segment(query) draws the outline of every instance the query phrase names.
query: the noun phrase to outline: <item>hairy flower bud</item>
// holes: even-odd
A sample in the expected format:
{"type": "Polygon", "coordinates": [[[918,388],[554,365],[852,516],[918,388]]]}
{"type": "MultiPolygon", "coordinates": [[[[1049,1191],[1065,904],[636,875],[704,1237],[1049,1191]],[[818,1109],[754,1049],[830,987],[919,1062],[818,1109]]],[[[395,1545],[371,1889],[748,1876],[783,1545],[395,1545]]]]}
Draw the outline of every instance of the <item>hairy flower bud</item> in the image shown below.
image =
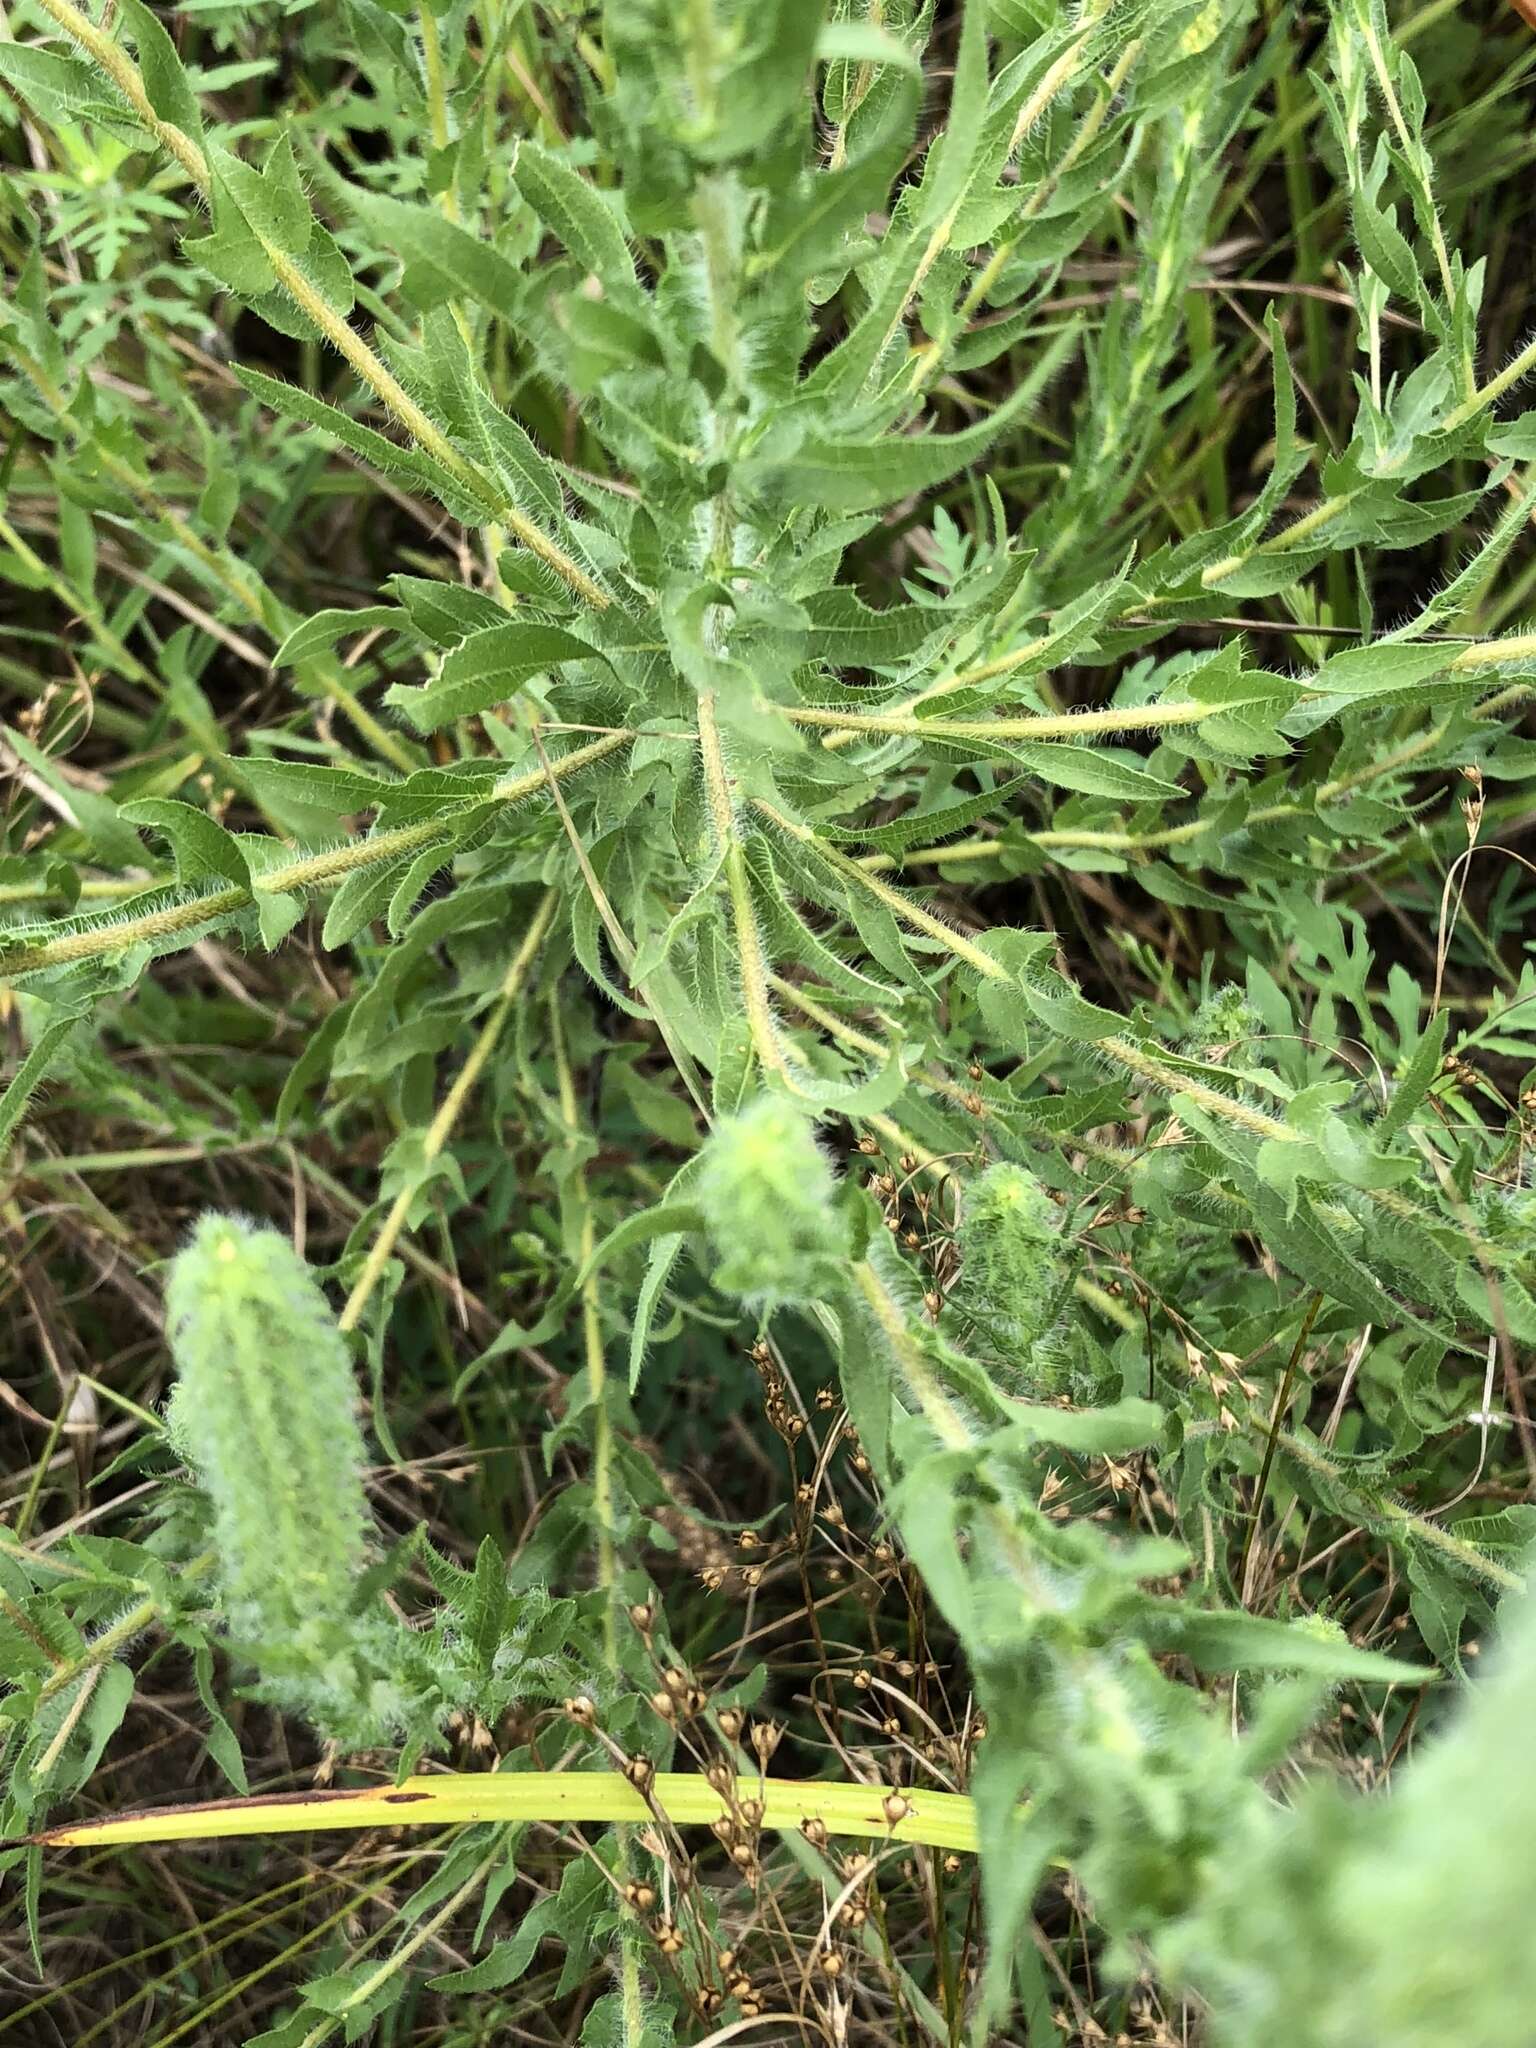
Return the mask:
{"type": "Polygon", "coordinates": [[[1041,1337],[1055,1318],[1063,1271],[1057,1214],[1044,1189],[1026,1167],[1000,1161],[987,1169],[967,1188],[958,1239],[963,1261],[958,1297],[964,1307],[997,1341],[1025,1349],[1041,1337]]]}
{"type": "Polygon", "coordinates": [[[834,1206],[835,1182],[829,1163],[818,1146],[809,1120],[781,1097],[764,1094],[717,1127],[704,1150],[698,1193],[717,1260],[712,1278],[722,1290],[745,1298],[801,1301],[819,1298],[846,1248],[846,1229],[834,1206]]]}
{"type": "Polygon", "coordinates": [[[211,1500],[220,1577],[230,1629],[259,1656],[268,1648],[284,1669],[321,1671],[341,1654],[354,1586],[363,1564],[369,1516],[361,1478],[365,1455],[348,1352],[320,1287],[284,1237],[236,1216],[204,1215],[172,1267],[167,1291],[168,1333],[179,1376],[174,1402],[175,1437],[211,1500]]]}

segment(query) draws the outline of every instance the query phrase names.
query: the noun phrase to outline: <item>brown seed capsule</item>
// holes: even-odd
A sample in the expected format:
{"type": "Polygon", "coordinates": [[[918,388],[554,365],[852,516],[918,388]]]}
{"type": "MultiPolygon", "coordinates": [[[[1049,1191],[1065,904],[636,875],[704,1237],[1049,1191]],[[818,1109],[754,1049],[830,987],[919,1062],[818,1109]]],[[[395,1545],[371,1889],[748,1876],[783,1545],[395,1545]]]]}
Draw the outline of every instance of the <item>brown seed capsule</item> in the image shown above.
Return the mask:
{"type": "Polygon", "coordinates": [[[900,1792],[890,1791],[883,1799],[881,1803],[882,1812],[888,1824],[893,1827],[906,1818],[911,1812],[910,1802],[900,1792]]]}
{"type": "Polygon", "coordinates": [[[743,1975],[736,1977],[730,1981],[727,1988],[730,1996],[739,2000],[750,1996],[752,1991],[751,1979],[743,1975]]]}
{"type": "Polygon", "coordinates": [[[905,1152],[901,1156],[898,1163],[902,1172],[906,1174],[910,1174],[916,1171],[919,1163],[917,1156],[909,1152],[905,1152]]]}
{"type": "Polygon", "coordinates": [[[880,1149],[878,1140],[868,1134],[859,1139],[857,1147],[858,1151],[866,1155],[877,1155],[880,1149]]]}
{"type": "Polygon", "coordinates": [[[701,1713],[708,1704],[708,1695],[697,1687],[691,1687],[684,1702],[685,1711],[690,1716],[695,1716],[701,1713]]]}
{"type": "Polygon", "coordinates": [[[985,1715],[978,1715],[973,1722],[971,1732],[971,1741],[976,1742],[984,1740],[988,1732],[988,1724],[985,1715]]]}
{"type": "Polygon", "coordinates": [[[862,1904],[850,1901],[841,1910],[840,1917],[844,1924],[856,1929],[861,1927],[866,1923],[868,1916],[867,1908],[862,1904]]]}
{"type": "MultiPolygon", "coordinates": [[[[882,1541],[875,1545],[872,1554],[876,1564],[888,1564],[894,1561],[895,1553],[893,1548],[888,1542],[882,1541]]],[[[912,1667],[908,1666],[908,1672],[912,1667]]]]}
{"type": "Polygon", "coordinates": [[[596,1718],[595,1706],[592,1700],[585,1696],[573,1696],[564,1700],[563,1709],[569,1718],[582,1727],[591,1728],[595,1726],[596,1718]]]}
{"type": "Polygon", "coordinates": [[[624,1887],[624,1896],[628,1904],[642,1912],[649,1912],[656,1904],[656,1894],[654,1888],[647,1883],[631,1882],[624,1887]]]}
{"type": "Polygon", "coordinates": [[[967,1073],[972,1080],[981,1080],[984,1070],[980,1064],[973,1061],[968,1066],[967,1073]]]}
{"type": "Polygon", "coordinates": [[[862,1476],[869,1474],[872,1469],[870,1461],[862,1451],[855,1451],[850,1458],[850,1462],[854,1470],[862,1476]]]}
{"type": "Polygon", "coordinates": [[[909,1227],[903,1235],[903,1243],[906,1248],[914,1251],[920,1248],[923,1240],[921,1235],[915,1228],[909,1227]]]}
{"type": "Polygon", "coordinates": [[[930,1289],[925,1292],[923,1299],[925,1309],[931,1318],[937,1319],[941,1313],[944,1305],[944,1297],[936,1290],[930,1289]]]}
{"type": "Polygon", "coordinates": [[[744,1871],[752,1869],[755,1864],[755,1854],[750,1844],[738,1841],[730,1850],[731,1860],[744,1871]]]}
{"type": "Polygon", "coordinates": [[[719,1712],[718,1721],[721,1734],[728,1740],[733,1742],[739,1739],[744,1723],[743,1715],[738,1708],[725,1708],[719,1712]]]}
{"type": "Polygon", "coordinates": [[[727,1572],[720,1566],[709,1566],[700,1571],[698,1575],[707,1592],[714,1593],[720,1591],[726,1582],[727,1572]]]}
{"type": "Polygon", "coordinates": [[[828,1839],[828,1832],[824,1821],[815,1816],[806,1816],[800,1823],[801,1832],[807,1840],[817,1847],[825,1846],[828,1839]]]}
{"type": "Polygon", "coordinates": [[[756,1797],[745,1797],[738,1802],[738,1809],[742,1820],[747,1826],[755,1829],[760,1827],[764,1814],[764,1803],[756,1797]]]}
{"type": "Polygon", "coordinates": [[[670,1694],[664,1691],[658,1691],[650,1697],[650,1704],[654,1712],[665,1721],[672,1721],[676,1715],[676,1705],[670,1694]]]}
{"type": "Polygon", "coordinates": [[[871,1674],[867,1670],[860,1668],[853,1673],[852,1682],[856,1689],[862,1690],[868,1690],[872,1682],[871,1674]]]}
{"type": "Polygon", "coordinates": [[[673,1922],[664,1919],[656,1925],[656,1937],[658,1945],[664,1954],[675,1955],[684,1948],[684,1938],[673,1922]]]}
{"type": "Polygon", "coordinates": [[[741,1531],[737,1539],[739,1547],[745,1550],[750,1550],[760,1547],[762,1540],[756,1531],[748,1528],[741,1531]]]}
{"type": "Polygon", "coordinates": [[[894,1739],[900,1736],[902,1731],[899,1719],[894,1716],[888,1716],[881,1723],[882,1732],[889,1738],[894,1739]]]}
{"type": "Polygon", "coordinates": [[[717,1951],[717,1964],[722,1975],[729,1976],[735,1965],[735,1951],[728,1948],[717,1951]]]}
{"type": "Polygon", "coordinates": [[[735,1840],[738,1831],[734,1819],[728,1814],[722,1814],[709,1824],[711,1832],[723,1843],[728,1845],[735,1840]]]}
{"type": "Polygon", "coordinates": [[[754,2019],[761,2015],[764,2008],[761,2002],[755,1998],[742,1998],[739,2003],[739,2008],[743,2019],[754,2019]]]}
{"type": "Polygon", "coordinates": [[[952,1876],[958,1874],[962,1867],[962,1859],[958,1855],[951,1852],[944,1857],[943,1866],[945,1873],[952,1876]]]}
{"type": "Polygon", "coordinates": [[[624,1766],[624,1774],[631,1784],[643,1795],[649,1791],[655,1777],[655,1765],[650,1759],[642,1756],[636,1756],[628,1759],[624,1766]]]}
{"type": "Polygon", "coordinates": [[[783,1732],[782,1727],[770,1721],[762,1721],[754,1725],[751,1735],[751,1743],[761,1762],[766,1765],[778,1748],[783,1732]]]}
{"type": "Polygon", "coordinates": [[[686,1695],[690,1682],[688,1674],[679,1667],[672,1667],[663,1674],[663,1684],[674,1697],[680,1699],[686,1695]]]}
{"type": "Polygon", "coordinates": [[[763,1568],[754,1566],[744,1569],[741,1574],[742,1585],[749,1590],[756,1590],[761,1584],[764,1576],[763,1568]]]}
{"type": "Polygon", "coordinates": [[[705,1774],[707,1781],[713,1790],[723,1796],[729,1793],[734,1783],[735,1774],[730,1764],[722,1760],[716,1760],[710,1764],[705,1774]]]}
{"type": "Polygon", "coordinates": [[[834,1501],[830,1503],[823,1511],[823,1519],[833,1527],[840,1529],[846,1527],[846,1517],[840,1505],[834,1501]]]}
{"type": "Polygon", "coordinates": [[[821,1412],[828,1412],[834,1409],[838,1404],[838,1397],[835,1391],[829,1387],[818,1388],[815,1398],[815,1405],[821,1412]]]}
{"type": "Polygon", "coordinates": [[[653,1604],[648,1602],[641,1602],[630,1606],[629,1617],[636,1630],[647,1637],[653,1630],[655,1618],[655,1610],[653,1604]]]}
{"type": "Polygon", "coordinates": [[[702,2017],[710,2018],[719,2011],[724,2002],[723,1994],[715,1987],[705,1987],[696,1992],[696,2006],[702,2017]]]}
{"type": "Polygon", "coordinates": [[[841,1975],[843,1968],[842,1957],[835,1952],[827,1951],[819,1958],[819,1966],[824,1976],[834,1979],[841,1975]]]}

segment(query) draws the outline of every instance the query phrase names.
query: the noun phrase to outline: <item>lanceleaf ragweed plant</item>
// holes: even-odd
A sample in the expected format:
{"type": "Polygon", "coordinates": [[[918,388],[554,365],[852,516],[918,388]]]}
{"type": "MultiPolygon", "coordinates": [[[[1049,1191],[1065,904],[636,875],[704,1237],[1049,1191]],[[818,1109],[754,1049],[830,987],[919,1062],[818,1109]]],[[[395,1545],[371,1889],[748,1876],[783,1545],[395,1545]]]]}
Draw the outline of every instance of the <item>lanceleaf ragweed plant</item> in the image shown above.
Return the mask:
{"type": "Polygon", "coordinates": [[[1296,1785],[1393,1767],[1523,1579],[1532,1459],[1521,1360],[1536,1335],[1528,1153],[1535,986],[1518,935],[1530,888],[1499,838],[1524,815],[1535,424],[1517,396],[1536,354],[1499,287],[1510,238],[1471,204],[1521,166],[1519,23],[1344,0],[1313,10],[1232,0],[971,0],[960,9],[616,0],[589,15],[477,5],[186,8],[19,0],[6,19],[3,570],[15,593],[0,977],[18,1054],[0,1104],[8,1228],[60,1399],[0,1550],[6,1827],[39,1968],[87,1895],[66,1846],[433,1823],[459,1831],[345,1877],[274,2017],[270,1956],[208,1947],[147,1985],[175,2030],[231,2023],[275,2048],[547,2030],[626,2046],[742,2025],[831,2040],[1172,2038],[1207,2021],[1217,2040],[1503,2039],[1517,1930],[1484,1889],[1356,1931],[1365,1900],[1415,1867],[1429,1899],[1507,1841],[1508,1674],[1376,1804],[1296,1785]],[[208,1758],[236,1796],[170,1810],[152,1766],[155,1682],[190,1663],[208,1758]],[[204,1211],[165,1286],[172,1407],[147,1267],[204,1211]],[[1275,1929],[1312,1927],[1327,1900],[1326,1997],[1275,1929]],[[534,1824],[610,1824],[554,1857],[534,1824]],[[117,1801],[149,1812],[58,1821],[65,1801],[117,1801]]]}

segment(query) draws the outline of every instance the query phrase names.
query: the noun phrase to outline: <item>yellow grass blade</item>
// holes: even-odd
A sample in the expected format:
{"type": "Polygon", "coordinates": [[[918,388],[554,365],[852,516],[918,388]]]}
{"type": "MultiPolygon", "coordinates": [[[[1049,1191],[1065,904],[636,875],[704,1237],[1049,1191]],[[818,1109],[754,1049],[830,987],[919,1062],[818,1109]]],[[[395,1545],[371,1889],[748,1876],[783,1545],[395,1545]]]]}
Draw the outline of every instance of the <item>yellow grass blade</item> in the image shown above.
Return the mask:
{"type": "MultiPolygon", "coordinates": [[[[335,1829],[500,1822],[645,1822],[658,1814],[678,1826],[709,1825],[731,1809],[699,1773],[657,1774],[648,1802],[622,1775],[612,1772],[442,1774],[408,1779],[399,1785],[217,1800],[134,1812],[104,1820],[54,1827],[35,1838],[50,1847],[78,1847],[194,1841],[335,1829]]],[[[883,1786],[745,1777],[738,1781],[740,1795],[762,1800],[764,1830],[794,1832],[807,1820],[819,1820],[830,1835],[886,1839],[969,1852],[978,1847],[974,1804],[967,1796],[921,1790],[895,1792],[883,1786]]]]}

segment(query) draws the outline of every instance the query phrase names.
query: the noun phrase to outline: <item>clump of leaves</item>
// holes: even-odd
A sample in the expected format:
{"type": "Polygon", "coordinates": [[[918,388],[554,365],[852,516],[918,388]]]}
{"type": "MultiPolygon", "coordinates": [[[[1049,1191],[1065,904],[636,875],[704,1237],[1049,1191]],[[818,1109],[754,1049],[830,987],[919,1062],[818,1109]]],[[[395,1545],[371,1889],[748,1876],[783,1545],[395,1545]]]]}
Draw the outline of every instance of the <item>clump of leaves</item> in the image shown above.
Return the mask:
{"type": "MultiPolygon", "coordinates": [[[[1344,1911],[1387,1855],[1431,1852],[1486,1716],[1434,1754],[1400,1807],[1276,1813],[1302,1770],[1397,1760],[1431,1676],[1465,1680],[1465,1654],[1523,1582],[1533,1454],[1521,1352],[1536,1341],[1527,1172],[1536,982],[1516,850],[1536,653],[1531,621],[1535,422],[1516,218],[1489,229],[1525,166],[1520,21],[1330,0],[609,1],[589,17],[482,5],[195,9],[17,0],[0,47],[6,102],[0,540],[11,636],[0,978],[16,1056],[0,1100],[18,1282],[50,1373],[20,1371],[14,1525],[0,1546],[6,1828],[115,1796],[164,1670],[191,1664],[208,1759],[297,1789],[309,1729],[351,1756],[348,1796],[436,1751],[477,1770],[431,1777],[354,1812],[465,1826],[440,1869],[388,1893],[383,1958],[333,1954],[269,2038],[313,2047],[483,2000],[472,2020],[597,2047],[794,2012],[828,2038],[1178,2034],[1186,1986],[1233,2036],[1285,2024],[1264,1897],[1344,1911]],[[214,1217],[173,1267],[164,1343],[140,1278],[212,1209],[299,1220],[312,1270],[282,1236],[214,1217]],[[577,1816],[615,1824],[555,1868],[512,1824],[577,1816]],[[893,1871],[831,1861],[838,1828],[912,1849],[893,1871]],[[458,1915],[463,1965],[427,1981],[420,1958],[458,1915]],[[543,1934],[567,1946],[554,1989],[529,1979],[543,1934]],[[169,1350],[183,1372],[170,1439],[157,1423],[169,1350]]],[[[1387,1948],[1303,2004],[1335,2036],[1398,2011],[1387,1948]]],[[[1470,1934],[1424,1995],[1426,2013],[1475,1988],[1502,1951],[1470,1934]]],[[[34,1947],[68,1861],[24,1862],[34,1947]]]]}

